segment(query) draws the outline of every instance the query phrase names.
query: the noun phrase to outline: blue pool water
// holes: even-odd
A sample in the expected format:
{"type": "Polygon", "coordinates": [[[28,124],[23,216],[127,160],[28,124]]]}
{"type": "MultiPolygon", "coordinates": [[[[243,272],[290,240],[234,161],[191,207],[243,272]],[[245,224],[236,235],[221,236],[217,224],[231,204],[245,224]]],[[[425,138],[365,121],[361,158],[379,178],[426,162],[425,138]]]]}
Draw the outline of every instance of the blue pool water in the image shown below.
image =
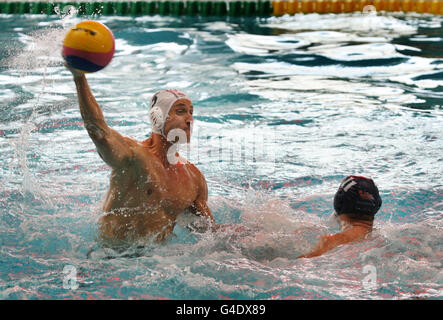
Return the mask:
{"type": "Polygon", "coordinates": [[[193,98],[196,119],[191,144],[181,151],[204,172],[209,188],[209,205],[218,223],[244,223],[252,232],[246,233],[192,234],[183,227],[184,221],[175,227],[174,237],[164,244],[118,252],[97,246],[97,224],[109,182],[110,171],[97,154],[80,118],[72,75],[62,66],[61,43],[67,28],[82,19],[70,16],[0,15],[0,299],[385,299],[442,298],[443,214],[443,17],[415,14],[301,15],[262,19],[213,19],[158,17],[109,17],[97,19],[112,28],[116,38],[116,53],[109,67],[87,78],[110,126],[141,141],[150,134],[146,103],[153,93],[164,88],[178,88],[193,98]],[[342,178],[353,173],[372,177],[379,187],[383,202],[371,240],[341,247],[314,259],[294,259],[314,246],[320,235],[339,231],[330,220],[333,196],[342,178]],[[376,283],[368,288],[367,266],[373,267],[376,283]]]}

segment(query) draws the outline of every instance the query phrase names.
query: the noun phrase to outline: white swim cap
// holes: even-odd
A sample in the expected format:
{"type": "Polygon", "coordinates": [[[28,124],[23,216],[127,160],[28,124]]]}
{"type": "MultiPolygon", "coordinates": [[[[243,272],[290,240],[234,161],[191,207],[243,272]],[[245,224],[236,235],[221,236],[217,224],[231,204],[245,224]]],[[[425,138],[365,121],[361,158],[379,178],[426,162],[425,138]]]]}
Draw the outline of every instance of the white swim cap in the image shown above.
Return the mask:
{"type": "Polygon", "coordinates": [[[168,89],[166,90],[162,90],[154,94],[151,99],[150,106],[150,119],[152,126],[152,132],[155,133],[160,134],[166,138],[164,134],[164,129],[165,121],[168,115],[171,108],[176,101],[180,99],[186,99],[190,101],[192,100],[184,93],[174,89],[168,89]]]}

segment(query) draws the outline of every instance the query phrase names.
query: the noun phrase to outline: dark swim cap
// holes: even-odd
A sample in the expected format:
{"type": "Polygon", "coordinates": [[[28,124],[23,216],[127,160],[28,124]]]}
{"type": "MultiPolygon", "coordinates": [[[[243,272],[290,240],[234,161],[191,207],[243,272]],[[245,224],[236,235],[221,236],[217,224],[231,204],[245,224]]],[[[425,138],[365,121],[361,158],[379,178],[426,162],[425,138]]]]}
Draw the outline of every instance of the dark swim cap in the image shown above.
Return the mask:
{"type": "Polygon", "coordinates": [[[353,218],[358,218],[364,220],[372,220],[379,209],[382,203],[377,186],[375,184],[372,179],[360,176],[347,176],[342,182],[334,198],[334,208],[337,214],[348,214],[353,218]]]}

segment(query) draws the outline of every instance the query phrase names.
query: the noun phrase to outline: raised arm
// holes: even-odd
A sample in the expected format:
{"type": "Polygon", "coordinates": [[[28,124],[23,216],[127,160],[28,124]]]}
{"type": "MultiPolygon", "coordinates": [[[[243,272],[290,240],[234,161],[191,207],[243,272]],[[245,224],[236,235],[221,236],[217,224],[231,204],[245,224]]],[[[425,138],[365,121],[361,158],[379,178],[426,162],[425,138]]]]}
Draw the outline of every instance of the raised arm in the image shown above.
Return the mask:
{"type": "Polygon", "coordinates": [[[94,97],[84,74],[75,71],[68,68],[73,74],[76,86],[81,115],[88,133],[94,143],[101,158],[110,166],[114,168],[121,167],[126,161],[132,157],[132,150],[131,146],[136,143],[129,137],[124,137],[106,124],[103,114],[97,102],[94,97]]]}

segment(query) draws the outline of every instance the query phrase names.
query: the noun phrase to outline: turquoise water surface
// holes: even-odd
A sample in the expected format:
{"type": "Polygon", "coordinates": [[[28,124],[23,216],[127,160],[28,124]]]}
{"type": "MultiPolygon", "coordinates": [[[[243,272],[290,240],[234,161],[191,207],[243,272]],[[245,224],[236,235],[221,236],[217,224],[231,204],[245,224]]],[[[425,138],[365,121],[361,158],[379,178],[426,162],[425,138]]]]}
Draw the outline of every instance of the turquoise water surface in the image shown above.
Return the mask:
{"type": "Polygon", "coordinates": [[[116,54],[107,69],[86,76],[110,126],[141,141],[151,134],[146,107],[153,92],[166,88],[177,88],[192,97],[195,108],[194,134],[190,145],[181,151],[205,174],[209,189],[209,205],[218,223],[242,223],[252,230],[248,233],[193,234],[184,228],[185,218],[176,226],[173,238],[161,245],[130,248],[122,253],[97,246],[97,223],[109,183],[110,170],[99,157],[83,125],[71,74],[64,67],[60,52],[65,30],[82,19],[74,16],[0,15],[0,299],[385,299],[442,298],[443,200],[443,19],[439,16],[412,14],[311,14],[262,19],[251,18],[121,17],[95,18],[110,27],[116,38],[116,54]],[[320,235],[339,231],[330,219],[333,196],[341,180],[350,173],[373,177],[384,202],[375,220],[375,231],[368,241],[340,247],[314,259],[294,259],[312,248],[320,235]],[[368,287],[366,266],[375,267],[376,285],[368,287]]]}

